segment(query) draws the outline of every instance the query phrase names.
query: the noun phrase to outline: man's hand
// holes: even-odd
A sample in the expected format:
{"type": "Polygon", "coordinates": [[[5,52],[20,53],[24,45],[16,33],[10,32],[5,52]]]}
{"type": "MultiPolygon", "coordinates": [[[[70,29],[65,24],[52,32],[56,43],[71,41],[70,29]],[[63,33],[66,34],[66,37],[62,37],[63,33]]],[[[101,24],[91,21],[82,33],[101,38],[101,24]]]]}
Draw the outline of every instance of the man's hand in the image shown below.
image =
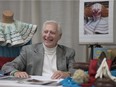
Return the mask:
{"type": "Polygon", "coordinates": [[[14,74],[15,77],[22,78],[29,78],[30,76],[25,72],[20,71],[16,71],[14,74]]]}
{"type": "Polygon", "coordinates": [[[58,79],[65,78],[70,76],[70,73],[68,72],[59,71],[55,71],[51,78],[54,79],[58,79]]]}

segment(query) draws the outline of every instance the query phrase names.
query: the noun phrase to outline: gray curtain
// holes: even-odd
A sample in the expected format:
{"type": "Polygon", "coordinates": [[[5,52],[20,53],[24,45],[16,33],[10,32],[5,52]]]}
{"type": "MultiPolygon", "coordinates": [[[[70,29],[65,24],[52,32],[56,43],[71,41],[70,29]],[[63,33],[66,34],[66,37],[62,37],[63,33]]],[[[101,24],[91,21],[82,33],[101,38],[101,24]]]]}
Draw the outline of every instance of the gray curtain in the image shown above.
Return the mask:
{"type": "Polygon", "coordinates": [[[36,33],[33,38],[33,43],[36,43],[41,42],[41,30],[43,22],[47,20],[54,20],[58,21],[61,25],[63,33],[63,35],[59,43],[65,45],[74,49],[75,49],[76,53],[75,59],[77,60],[75,61],[80,61],[85,62],[87,60],[88,56],[88,49],[86,45],[80,45],[79,42],[79,8],[79,0],[0,0],[0,16],[2,20],[2,13],[4,10],[9,9],[13,11],[14,13],[14,18],[21,21],[38,25],[38,28],[36,33]]]}

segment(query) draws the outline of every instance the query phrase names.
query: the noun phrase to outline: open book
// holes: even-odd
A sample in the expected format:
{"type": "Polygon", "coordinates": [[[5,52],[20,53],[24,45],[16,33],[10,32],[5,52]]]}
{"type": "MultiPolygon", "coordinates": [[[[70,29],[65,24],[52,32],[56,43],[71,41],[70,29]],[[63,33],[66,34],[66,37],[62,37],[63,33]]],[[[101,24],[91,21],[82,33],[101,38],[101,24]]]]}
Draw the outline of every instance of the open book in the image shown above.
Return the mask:
{"type": "Polygon", "coordinates": [[[55,86],[61,85],[56,81],[44,80],[31,79],[25,79],[23,80],[19,80],[18,83],[25,84],[40,85],[44,85],[55,86]]]}
{"type": "Polygon", "coordinates": [[[39,85],[44,85],[55,86],[59,86],[60,85],[59,80],[45,79],[45,77],[39,76],[31,76],[31,78],[20,78],[12,76],[2,76],[1,78],[0,76],[0,81],[5,81],[3,80],[8,81],[15,81],[20,84],[26,84],[39,85]]]}

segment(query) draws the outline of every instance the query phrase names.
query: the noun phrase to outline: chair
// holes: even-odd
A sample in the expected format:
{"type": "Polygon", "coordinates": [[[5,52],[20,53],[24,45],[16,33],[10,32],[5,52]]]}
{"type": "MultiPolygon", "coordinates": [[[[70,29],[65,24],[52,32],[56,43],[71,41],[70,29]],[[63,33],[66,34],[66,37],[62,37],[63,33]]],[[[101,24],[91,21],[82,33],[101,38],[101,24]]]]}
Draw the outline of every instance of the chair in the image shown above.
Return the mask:
{"type": "Polygon", "coordinates": [[[14,58],[2,57],[0,57],[0,70],[4,64],[13,60],[14,58]]]}

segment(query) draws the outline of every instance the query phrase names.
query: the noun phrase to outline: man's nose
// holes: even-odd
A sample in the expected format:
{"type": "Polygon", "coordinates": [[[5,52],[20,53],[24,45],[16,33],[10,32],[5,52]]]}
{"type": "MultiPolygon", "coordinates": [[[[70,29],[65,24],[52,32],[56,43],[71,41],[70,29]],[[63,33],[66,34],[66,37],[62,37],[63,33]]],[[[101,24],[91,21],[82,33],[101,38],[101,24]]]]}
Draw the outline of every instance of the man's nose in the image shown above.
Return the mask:
{"type": "Polygon", "coordinates": [[[46,35],[48,38],[50,36],[50,32],[49,31],[46,35]]]}

